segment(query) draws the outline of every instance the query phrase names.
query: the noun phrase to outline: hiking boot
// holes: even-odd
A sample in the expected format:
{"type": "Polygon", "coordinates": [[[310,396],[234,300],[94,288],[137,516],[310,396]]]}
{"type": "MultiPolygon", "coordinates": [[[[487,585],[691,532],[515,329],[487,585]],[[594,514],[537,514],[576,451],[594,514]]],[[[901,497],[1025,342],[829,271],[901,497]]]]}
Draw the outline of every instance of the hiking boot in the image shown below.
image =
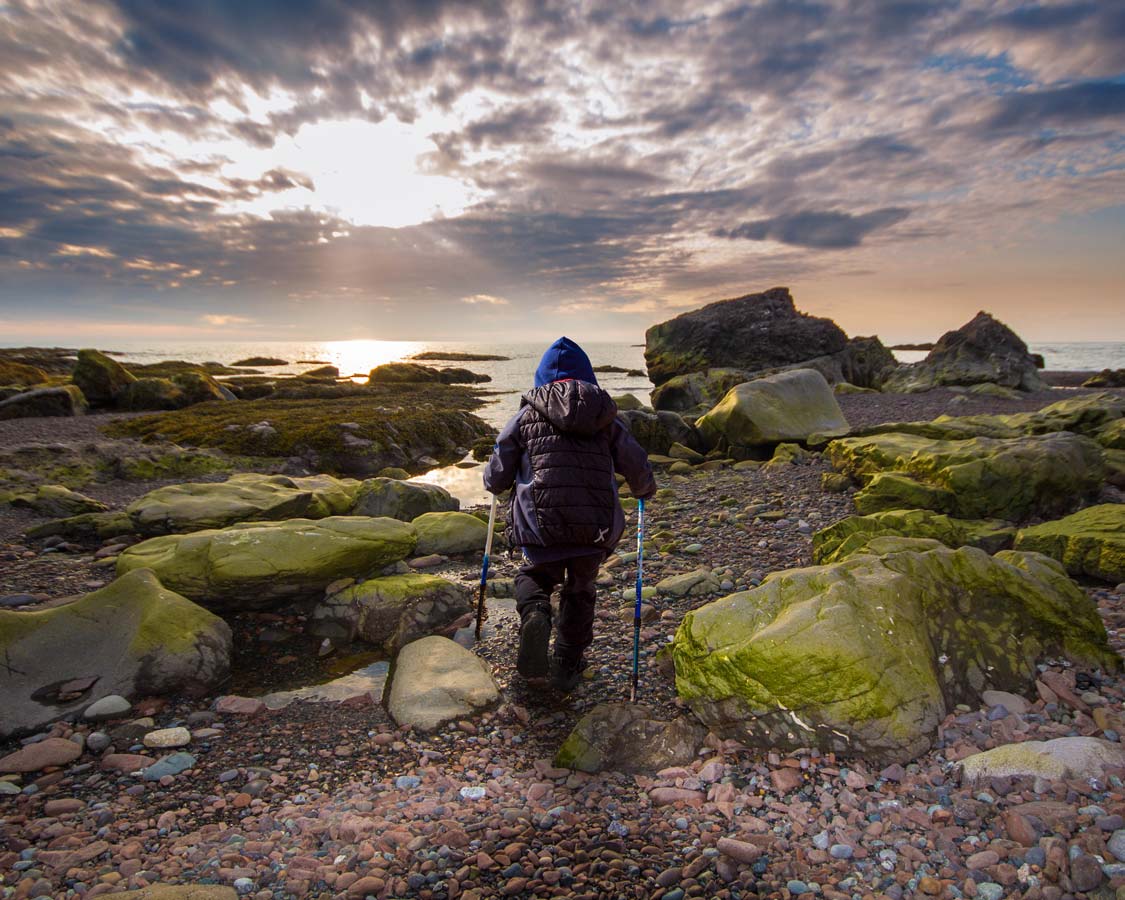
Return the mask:
{"type": "Polygon", "coordinates": [[[517,660],[517,672],[527,679],[544,678],[549,674],[548,652],[551,630],[550,616],[548,612],[538,609],[532,609],[522,620],[520,628],[520,639],[517,660]]]}
{"type": "Polygon", "coordinates": [[[552,656],[551,663],[551,681],[554,688],[564,693],[570,693],[578,684],[581,679],[583,671],[588,667],[584,656],[573,659],[556,656],[552,656]]]}

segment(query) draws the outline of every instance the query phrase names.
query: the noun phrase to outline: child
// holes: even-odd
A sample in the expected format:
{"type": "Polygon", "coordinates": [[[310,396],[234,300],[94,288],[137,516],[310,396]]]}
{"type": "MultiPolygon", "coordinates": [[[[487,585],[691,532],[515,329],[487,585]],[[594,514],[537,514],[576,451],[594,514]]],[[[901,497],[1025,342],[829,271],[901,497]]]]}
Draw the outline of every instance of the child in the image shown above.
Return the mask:
{"type": "Polygon", "coordinates": [[[517,669],[526,679],[550,676],[555,687],[567,693],[575,687],[586,664],[582,653],[592,643],[597,574],[601,563],[620,540],[625,525],[614,473],[621,472],[636,497],[648,499],[657,489],[647,455],[618,417],[615,402],[599,387],[587,354],[575,343],[564,336],[548,347],[535,374],[535,388],[522,396],[520,410],[502,429],[484,474],[484,486],[495,495],[514,485],[508,513],[509,544],[521,547],[525,560],[515,579],[517,606],[521,621],[517,669]],[[561,582],[562,588],[554,650],[549,662],[547,653],[551,630],[550,592],[561,582]]]}

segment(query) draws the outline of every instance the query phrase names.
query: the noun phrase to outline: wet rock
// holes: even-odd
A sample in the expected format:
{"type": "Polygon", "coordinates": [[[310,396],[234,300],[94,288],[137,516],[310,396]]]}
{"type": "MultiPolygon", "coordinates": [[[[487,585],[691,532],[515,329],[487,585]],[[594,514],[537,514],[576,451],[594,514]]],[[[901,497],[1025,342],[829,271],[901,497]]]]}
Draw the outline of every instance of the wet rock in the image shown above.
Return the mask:
{"type": "Polygon", "coordinates": [[[609,770],[633,773],[655,772],[671,766],[686,765],[693,760],[705,736],[705,729],[691,718],[682,716],[669,721],[659,718],[646,706],[632,703],[605,703],[596,706],[582,718],[555,755],[555,765],[592,773],[609,770]]]}

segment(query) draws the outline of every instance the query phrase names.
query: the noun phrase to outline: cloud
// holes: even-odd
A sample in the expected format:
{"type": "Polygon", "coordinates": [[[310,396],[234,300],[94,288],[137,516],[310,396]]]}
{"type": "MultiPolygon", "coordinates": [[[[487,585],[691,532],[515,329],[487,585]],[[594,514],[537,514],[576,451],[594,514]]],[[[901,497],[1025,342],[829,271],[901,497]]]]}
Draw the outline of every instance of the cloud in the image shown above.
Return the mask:
{"type": "Polygon", "coordinates": [[[504,306],[509,305],[510,301],[504,298],[486,294],[475,294],[461,298],[461,302],[472,305],[482,305],[504,306]]]}
{"type": "Polygon", "coordinates": [[[995,101],[992,112],[981,125],[984,130],[1009,132],[1027,129],[1040,130],[1050,126],[1066,126],[1117,118],[1125,118],[1125,81],[1092,81],[1049,89],[1012,92],[995,101]]]}
{"type": "Polygon", "coordinates": [[[808,210],[745,223],[730,229],[719,229],[714,233],[719,237],[757,241],[773,240],[790,245],[821,249],[841,249],[859,246],[870,233],[903,220],[909,215],[909,210],[898,208],[885,208],[857,216],[845,212],[808,210]]]}
{"type": "Polygon", "coordinates": [[[222,327],[221,326],[240,324],[249,324],[254,320],[243,316],[227,314],[206,314],[200,317],[203,322],[209,325],[222,327]]]}

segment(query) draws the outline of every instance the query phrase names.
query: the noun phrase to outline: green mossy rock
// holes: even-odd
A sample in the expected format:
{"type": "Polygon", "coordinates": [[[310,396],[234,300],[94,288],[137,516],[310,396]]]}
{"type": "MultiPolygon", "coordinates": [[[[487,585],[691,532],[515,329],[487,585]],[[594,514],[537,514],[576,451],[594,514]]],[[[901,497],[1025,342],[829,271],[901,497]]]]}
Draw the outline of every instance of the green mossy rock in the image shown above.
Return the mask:
{"type": "Polygon", "coordinates": [[[410,573],[370,579],[341,591],[329,597],[314,609],[310,629],[315,635],[350,641],[360,639],[392,652],[419,638],[450,628],[457,620],[473,611],[471,592],[463,586],[432,575],[410,573]]]}
{"type": "Polygon", "coordinates": [[[1106,481],[1110,484],[1121,489],[1125,489],[1125,450],[1111,449],[1104,449],[1103,454],[1103,461],[1107,470],[1106,481]]]}
{"type": "Polygon", "coordinates": [[[1001,520],[972,520],[956,519],[925,509],[894,509],[867,515],[849,517],[815,533],[812,542],[813,561],[818,565],[838,562],[858,552],[864,552],[872,538],[885,536],[933,539],[950,548],[971,546],[993,553],[1011,546],[1016,532],[1015,526],[1001,520]]]}
{"type": "MultiPolygon", "coordinates": [[[[847,491],[851,487],[852,483],[851,479],[847,476],[839,473],[829,472],[824,472],[821,476],[821,489],[826,492],[831,493],[842,493],[847,491]]],[[[745,463],[740,463],[734,468],[738,468],[745,463]]]]}
{"type": "Polygon", "coordinates": [[[182,405],[187,406],[210,401],[224,402],[234,400],[234,395],[210,375],[202,372],[187,372],[173,375],[171,379],[174,385],[180,390],[182,397],[182,405]]]}
{"type": "Polygon", "coordinates": [[[56,535],[70,540],[85,541],[104,540],[110,538],[134,533],[135,527],[127,513],[123,511],[108,511],[82,514],[54,520],[34,526],[27,530],[26,535],[32,539],[41,539],[56,535]]]}
{"type": "Polygon", "coordinates": [[[0,386],[8,386],[25,387],[42,384],[48,382],[48,376],[43,370],[31,365],[0,359],[0,386]]]}
{"type": "Polygon", "coordinates": [[[811,746],[880,761],[909,761],[930,747],[941,719],[958,703],[977,705],[985,688],[1024,693],[1034,684],[1038,659],[1060,655],[1082,665],[1119,668],[1095,606],[1054,561],[1040,555],[1002,551],[994,557],[974,548],[949,549],[925,540],[877,538],[881,555],[859,554],[836,564],[777,572],[756,589],[722,598],[687,614],[673,643],[677,691],[704,723],[722,736],[781,750],[811,746]]]}
{"type": "Polygon", "coordinates": [[[293,519],[280,522],[246,522],[222,529],[153,538],[128,548],[117,559],[118,575],[140,568],[151,568],[166,586],[212,609],[235,610],[267,608],[286,601],[318,598],[330,583],[340,578],[364,576],[405,558],[413,551],[417,538],[412,526],[389,518],[335,516],[317,520],[293,519]]]}
{"type": "Polygon", "coordinates": [[[965,389],[965,393],[976,396],[981,396],[1009,400],[1017,400],[1024,399],[1026,395],[1020,391],[1014,388],[987,382],[973,385],[965,389]]]}
{"type": "Polygon", "coordinates": [[[705,411],[720,402],[729,391],[738,385],[753,380],[755,376],[746,370],[733,368],[713,368],[673,377],[652,391],[651,400],[654,409],[678,412],[705,411]]]}
{"type": "Polygon", "coordinates": [[[448,491],[437,485],[405,481],[395,477],[378,477],[363,481],[357,490],[350,515],[384,516],[404,521],[412,521],[425,513],[458,511],[460,503],[448,491]]]}
{"type": "Polygon", "coordinates": [[[1125,504],[1111,503],[1089,507],[1064,518],[1019,530],[1015,540],[1015,549],[1042,553],[1061,562],[1068,572],[1078,575],[1086,575],[1116,584],[1125,582],[1125,504]]]}
{"type": "Polygon", "coordinates": [[[368,384],[427,383],[441,383],[442,379],[439,371],[431,367],[414,363],[388,363],[370,370],[368,384]]]}
{"type": "Polygon", "coordinates": [[[661,720],[647,707],[632,703],[600,703],[583,716],[558,751],[554,760],[555,766],[591,773],[610,771],[651,774],[668,767],[691,765],[706,736],[706,731],[691,716],[681,716],[669,721],[661,720]]]}
{"type": "Polygon", "coordinates": [[[340,376],[340,372],[337,366],[331,365],[324,365],[312,369],[302,374],[306,377],[325,378],[330,378],[334,379],[340,376]]]}
{"type": "Polygon", "coordinates": [[[349,513],[361,482],[324,475],[292,477],[282,475],[238,474],[220,483],[189,483],[168,486],[149,492],[129,505],[126,510],[134,524],[134,531],[146,535],[174,534],[210,529],[220,529],[243,521],[273,521],[296,518],[317,519],[349,513]]]}
{"type": "Polygon", "coordinates": [[[793,465],[803,465],[815,458],[816,454],[802,448],[799,444],[784,442],[777,445],[770,460],[762,467],[767,471],[773,471],[793,465]]]}
{"type": "Polygon", "coordinates": [[[228,677],[231,649],[231,631],[223,620],[161,585],[152,572],[142,569],[127,574],[103,588],[66,605],[30,612],[0,610],[0,656],[5,660],[4,701],[0,706],[0,738],[39,728],[52,721],[75,714],[100,698],[114,693],[128,698],[167,694],[201,695],[219,686],[228,677]]]}
{"type": "Polygon", "coordinates": [[[417,534],[417,544],[416,551],[419,555],[436,554],[452,554],[476,551],[483,553],[487,532],[487,524],[476,517],[463,512],[430,512],[413,519],[411,523],[417,534]]]}
{"type": "Polygon", "coordinates": [[[33,490],[14,496],[10,501],[13,506],[31,509],[43,515],[57,517],[69,517],[89,513],[103,513],[109,508],[105,504],[60,485],[40,485],[33,490]]]}
{"type": "Polygon", "coordinates": [[[126,386],[116,395],[116,404],[118,408],[130,411],[174,410],[186,405],[183,391],[169,379],[154,377],[143,377],[132,382],[126,386]]]}
{"type": "Polygon", "coordinates": [[[137,379],[120,364],[104,354],[94,349],[83,349],[78,351],[77,363],[72,375],[72,380],[81,390],[90,404],[97,407],[113,406],[125,389],[137,379]]]}
{"type": "Polygon", "coordinates": [[[966,757],[961,762],[962,782],[971,785],[993,778],[1042,778],[1052,781],[1071,779],[1085,781],[1103,778],[1107,768],[1117,769],[1125,766],[1125,748],[1119,743],[1086,736],[1071,736],[1045,741],[1029,741],[1004,745],[966,757]]]}
{"type": "Polygon", "coordinates": [[[911,504],[964,518],[1000,518],[1011,521],[1066,512],[1083,499],[1098,492],[1106,474],[1100,447],[1088,438],[1066,432],[1001,439],[937,440],[913,434],[891,433],[839,439],[829,444],[826,453],[835,468],[854,478],[870,482],[857,497],[857,506],[863,514],[911,504]],[[894,473],[894,477],[872,479],[879,473],[894,473]],[[907,482],[917,482],[917,489],[907,482]]]}
{"type": "Polygon", "coordinates": [[[87,401],[81,390],[75,385],[36,389],[22,392],[0,402],[0,421],[19,418],[68,416],[83,415],[88,407],[87,401]]]}
{"type": "Polygon", "coordinates": [[[827,382],[820,373],[810,369],[797,369],[738,385],[726,394],[723,400],[695,423],[706,447],[737,451],[785,441],[803,442],[813,433],[834,436],[847,434],[849,427],[827,382]]]}
{"type": "Polygon", "coordinates": [[[646,409],[620,411],[619,417],[626,425],[634,438],[650,454],[666,455],[673,444],[678,443],[698,451],[702,446],[697,431],[678,413],[667,411],[654,412],[646,409]]]}
{"type": "Polygon", "coordinates": [[[1125,418],[1121,418],[1106,424],[1096,432],[1095,439],[1100,445],[1106,448],[1120,450],[1125,450],[1125,418]]]}
{"type": "Polygon", "coordinates": [[[619,411],[634,410],[638,410],[646,408],[642,401],[633,394],[625,394],[612,398],[614,401],[619,411]]]}

